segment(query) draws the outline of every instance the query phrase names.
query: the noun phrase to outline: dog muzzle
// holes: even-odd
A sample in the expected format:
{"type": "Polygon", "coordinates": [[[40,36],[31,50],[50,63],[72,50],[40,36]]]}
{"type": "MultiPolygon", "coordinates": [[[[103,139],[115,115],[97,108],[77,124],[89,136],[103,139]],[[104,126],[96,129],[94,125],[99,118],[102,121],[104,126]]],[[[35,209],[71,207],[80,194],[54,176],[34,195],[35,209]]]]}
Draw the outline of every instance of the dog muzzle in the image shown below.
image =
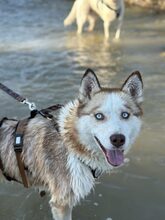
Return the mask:
{"type": "Polygon", "coordinates": [[[114,149],[108,149],[103,146],[100,141],[95,135],[94,137],[97,143],[103,152],[106,158],[107,162],[111,165],[115,167],[122,165],[124,162],[124,150],[122,149],[112,148],[114,149]]]}

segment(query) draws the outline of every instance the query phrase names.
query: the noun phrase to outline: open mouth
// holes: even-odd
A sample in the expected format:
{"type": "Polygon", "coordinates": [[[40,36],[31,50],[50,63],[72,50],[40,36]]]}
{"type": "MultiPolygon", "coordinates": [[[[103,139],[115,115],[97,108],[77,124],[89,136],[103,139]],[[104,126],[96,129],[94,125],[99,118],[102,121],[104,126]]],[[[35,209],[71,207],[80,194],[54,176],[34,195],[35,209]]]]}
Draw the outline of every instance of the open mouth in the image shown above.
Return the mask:
{"type": "Polygon", "coordinates": [[[108,163],[115,167],[119,166],[124,163],[124,150],[122,149],[115,149],[117,148],[112,149],[108,149],[104,148],[104,147],[96,136],[94,136],[95,139],[98,144],[104,153],[108,163]]]}

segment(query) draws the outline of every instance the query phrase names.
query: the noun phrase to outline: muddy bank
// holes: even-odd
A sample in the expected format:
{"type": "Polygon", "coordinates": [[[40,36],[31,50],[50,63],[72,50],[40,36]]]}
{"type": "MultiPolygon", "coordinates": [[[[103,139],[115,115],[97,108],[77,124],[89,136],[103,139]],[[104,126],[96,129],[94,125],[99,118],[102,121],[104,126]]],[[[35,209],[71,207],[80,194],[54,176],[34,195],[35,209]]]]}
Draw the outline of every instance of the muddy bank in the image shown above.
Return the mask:
{"type": "Polygon", "coordinates": [[[165,11],[165,1],[163,0],[126,0],[124,1],[130,5],[136,5],[141,7],[150,8],[157,11],[165,11]]]}

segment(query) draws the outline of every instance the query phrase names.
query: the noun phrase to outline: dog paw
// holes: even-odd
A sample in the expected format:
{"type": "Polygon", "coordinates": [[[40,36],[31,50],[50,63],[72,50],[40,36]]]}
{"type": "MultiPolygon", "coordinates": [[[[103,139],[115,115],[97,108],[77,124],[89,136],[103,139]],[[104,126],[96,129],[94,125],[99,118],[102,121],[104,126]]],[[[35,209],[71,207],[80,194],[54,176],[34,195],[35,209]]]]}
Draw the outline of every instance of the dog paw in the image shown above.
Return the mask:
{"type": "Polygon", "coordinates": [[[64,22],[64,26],[69,26],[70,24],[70,23],[67,18],[66,20],[65,18],[64,22]]]}

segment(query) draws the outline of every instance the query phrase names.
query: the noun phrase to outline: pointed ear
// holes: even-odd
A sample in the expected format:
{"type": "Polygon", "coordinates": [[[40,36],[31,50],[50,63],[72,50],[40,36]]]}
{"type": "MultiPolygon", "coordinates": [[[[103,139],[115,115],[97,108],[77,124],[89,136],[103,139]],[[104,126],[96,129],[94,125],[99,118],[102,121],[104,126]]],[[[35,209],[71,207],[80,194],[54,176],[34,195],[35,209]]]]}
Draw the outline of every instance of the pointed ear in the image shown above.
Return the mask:
{"type": "Polygon", "coordinates": [[[80,101],[85,101],[87,98],[89,101],[94,94],[100,90],[100,84],[97,77],[94,72],[93,70],[89,69],[87,69],[82,79],[81,84],[79,91],[79,97],[80,101]]]}
{"type": "Polygon", "coordinates": [[[143,99],[143,83],[141,75],[139,71],[136,71],[132,73],[125,82],[122,87],[122,90],[127,93],[131,95],[139,104],[142,103],[143,99]]]}

